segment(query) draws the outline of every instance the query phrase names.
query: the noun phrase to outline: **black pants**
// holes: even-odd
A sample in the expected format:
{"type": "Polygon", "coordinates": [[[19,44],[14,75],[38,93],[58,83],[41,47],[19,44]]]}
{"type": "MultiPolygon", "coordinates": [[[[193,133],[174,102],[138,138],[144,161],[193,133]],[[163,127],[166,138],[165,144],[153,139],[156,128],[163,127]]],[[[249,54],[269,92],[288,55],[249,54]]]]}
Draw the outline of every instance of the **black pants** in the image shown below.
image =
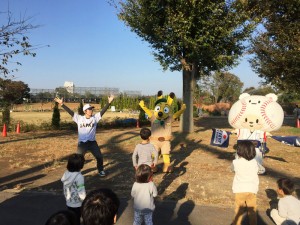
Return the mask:
{"type": "Polygon", "coordinates": [[[76,214],[77,224],[80,225],[81,211],[81,207],[77,207],[75,208],[67,206],[68,210],[72,211],[76,214]]]}
{"type": "Polygon", "coordinates": [[[87,151],[90,151],[96,159],[97,161],[97,166],[98,172],[104,171],[103,170],[103,158],[99,147],[96,141],[88,141],[86,142],[80,142],[79,141],[77,150],[78,154],[82,154],[85,155],[87,151]]]}

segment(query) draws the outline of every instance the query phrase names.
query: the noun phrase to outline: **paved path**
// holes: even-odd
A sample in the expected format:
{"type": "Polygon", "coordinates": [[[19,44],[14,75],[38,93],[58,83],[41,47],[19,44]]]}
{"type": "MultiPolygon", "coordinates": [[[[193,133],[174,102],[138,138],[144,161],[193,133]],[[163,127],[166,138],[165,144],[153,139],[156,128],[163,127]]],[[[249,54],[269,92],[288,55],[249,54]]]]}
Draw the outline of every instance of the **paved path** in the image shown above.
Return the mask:
{"type": "MultiPolygon", "coordinates": [[[[27,192],[15,193],[7,191],[2,191],[0,194],[0,225],[43,225],[49,216],[55,212],[60,210],[65,209],[65,201],[63,195],[48,193],[27,192]]],[[[156,209],[154,215],[154,224],[157,225],[229,225],[233,215],[233,209],[222,208],[206,206],[200,206],[196,205],[191,201],[180,203],[169,201],[162,202],[156,202],[156,209]]],[[[118,217],[117,225],[131,225],[133,221],[132,200],[121,199],[121,205],[118,217]]],[[[273,225],[272,221],[267,216],[265,212],[259,212],[259,225],[273,225]]]]}

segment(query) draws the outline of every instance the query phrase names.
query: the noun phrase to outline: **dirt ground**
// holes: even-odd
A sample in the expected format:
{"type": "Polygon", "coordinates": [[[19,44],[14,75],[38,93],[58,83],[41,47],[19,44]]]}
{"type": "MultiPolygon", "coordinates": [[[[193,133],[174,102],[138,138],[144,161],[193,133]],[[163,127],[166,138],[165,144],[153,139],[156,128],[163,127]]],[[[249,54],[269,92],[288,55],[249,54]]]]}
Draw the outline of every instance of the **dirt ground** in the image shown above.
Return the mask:
{"type": "MultiPolygon", "coordinates": [[[[208,205],[224,207],[233,207],[234,197],[231,190],[232,182],[234,175],[229,168],[234,157],[234,146],[237,137],[231,135],[229,148],[212,147],[210,143],[212,128],[219,128],[230,131],[226,117],[204,117],[195,119],[195,132],[187,135],[179,134],[179,122],[174,122],[173,127],[174,138],[172,142],[172,162],[174,166],[174,172],[165,174],[160,171],[153,176],[159,192],[159,199],[168,199],[182,202],[191,201],[199,205],[208,205]]],[[[60,179],[66,167],[67,158],[69,154],[76,152],[77,140],[77,131],[53,131],[33,132],[17,134],[9,133],[7,137],[0,137],[0,163],[1,167],[0,174],[0,190],[27,191],[46,191],[62,193],[62,185],[60,179]]],[[[134,179],[134,170],[132,166],[131,155],[136,144],[140,142],[139,133],[140,128],[131,128],[107,129],[98,129],[96,138],[104,156],[104,165],[108,175],[104,179],[97,176],[96,162],[91,154],[86,154],[86,163],[82,171],[85,178],[87,191],[101,187],[108,187],[117,192],[120,197],[130,198],[130,192],[134,179]]],[[[285,145],[269,137],[268,144],[270,151],[263,160],[267,171],[266,175],[261,175],[258,196],[258,205],[261,210],[265,210],[276,201],[276,180],[280,177],[289,177],[296,182],[296,193],[300,196],[300,180],[299,176],[300,160],[299,154],[300,148],[285,145]]],[[[300,132],[296,128],[292,128],[293,120],[285,120],[284,126],[278,131],[272,133],[273,135],[300,136],[300,132]]],[[[159,167],[161,168],[163,159],[159,159],[159,167]]]]}

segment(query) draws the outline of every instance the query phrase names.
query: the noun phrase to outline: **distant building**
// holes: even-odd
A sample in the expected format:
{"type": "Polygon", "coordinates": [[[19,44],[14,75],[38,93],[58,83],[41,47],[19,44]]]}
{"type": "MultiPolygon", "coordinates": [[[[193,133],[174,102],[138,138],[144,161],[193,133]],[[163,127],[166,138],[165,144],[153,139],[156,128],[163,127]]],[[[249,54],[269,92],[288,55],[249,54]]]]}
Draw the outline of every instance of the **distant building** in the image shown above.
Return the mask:
{"type": "Polygon", "coordinates": [[[69,81],[65,81],[64,84],[64,88],[69,92],[67,93],[72,93],[73,94],[74,93],[74,89],[75,87],[73,82],[69,81]]]}

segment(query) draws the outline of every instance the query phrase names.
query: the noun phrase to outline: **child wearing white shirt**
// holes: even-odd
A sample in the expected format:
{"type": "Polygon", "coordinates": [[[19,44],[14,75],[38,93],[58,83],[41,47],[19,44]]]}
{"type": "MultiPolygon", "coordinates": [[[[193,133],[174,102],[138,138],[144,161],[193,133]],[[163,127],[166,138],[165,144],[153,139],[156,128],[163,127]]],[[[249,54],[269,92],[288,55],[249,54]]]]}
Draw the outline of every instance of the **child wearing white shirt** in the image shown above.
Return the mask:
{"type": "Polygon", "coordinates": [[[136,181],[133,185],[131,192],[131,196],[133,197],[134,201],[134,220],[133,225],[141,225],[144,220],[145,224],[146,225],[153,225],[152,217],[154,209],[155,209],[154,199],[157,195],[157,189],[155,185],[152,180],[152,176],[153,174],[149,165],[145,164],[142,164],[137,168],[136,173],[136,181]]]}
{"type": "Polygon", "coordinates": [[[292,195],[292,194],[294,190],[294,184],[290,179],[286,178],[280,178],[277,182],[278,188],[277,192],[280,197],[278,204],[278,209],[272,209],[270,214],[272,218],[277,225],[294,225],[292,224],[298,225],[300,222],[300,200],[293,196],[292,195]]]}
{"type": "Polygon", "coordinates": [[[232,189],[235,196],[235,215],[232,225],[241,225],[244,213],[246,208],[249,219],[250,225],[257,225],[257,212],[256,195],[258,191],[259,181],[258,175],[259,167],[257,161],[255,160],[256,152],[254,144],[250,141],[247,140],[243,141],[239,141],[237,147],[237,157],[232,164],[232,168],[235,173],[233,181],[232,189]]]}
{"type": "Polygon", "coordinates": [[[81,207],[82,203],[86,196],[86,192],[84,184],[84,178],[80,171],[83,168],[84,164],[84,156],[81,154],[73,154],[69,156],[69,157],[67,165],[67,169],[64,173],[61,179],[63,186],[66,203],[68,209],[76,213],[77,217],[78,224],[80,224],[81,211],[81,207]]]}

